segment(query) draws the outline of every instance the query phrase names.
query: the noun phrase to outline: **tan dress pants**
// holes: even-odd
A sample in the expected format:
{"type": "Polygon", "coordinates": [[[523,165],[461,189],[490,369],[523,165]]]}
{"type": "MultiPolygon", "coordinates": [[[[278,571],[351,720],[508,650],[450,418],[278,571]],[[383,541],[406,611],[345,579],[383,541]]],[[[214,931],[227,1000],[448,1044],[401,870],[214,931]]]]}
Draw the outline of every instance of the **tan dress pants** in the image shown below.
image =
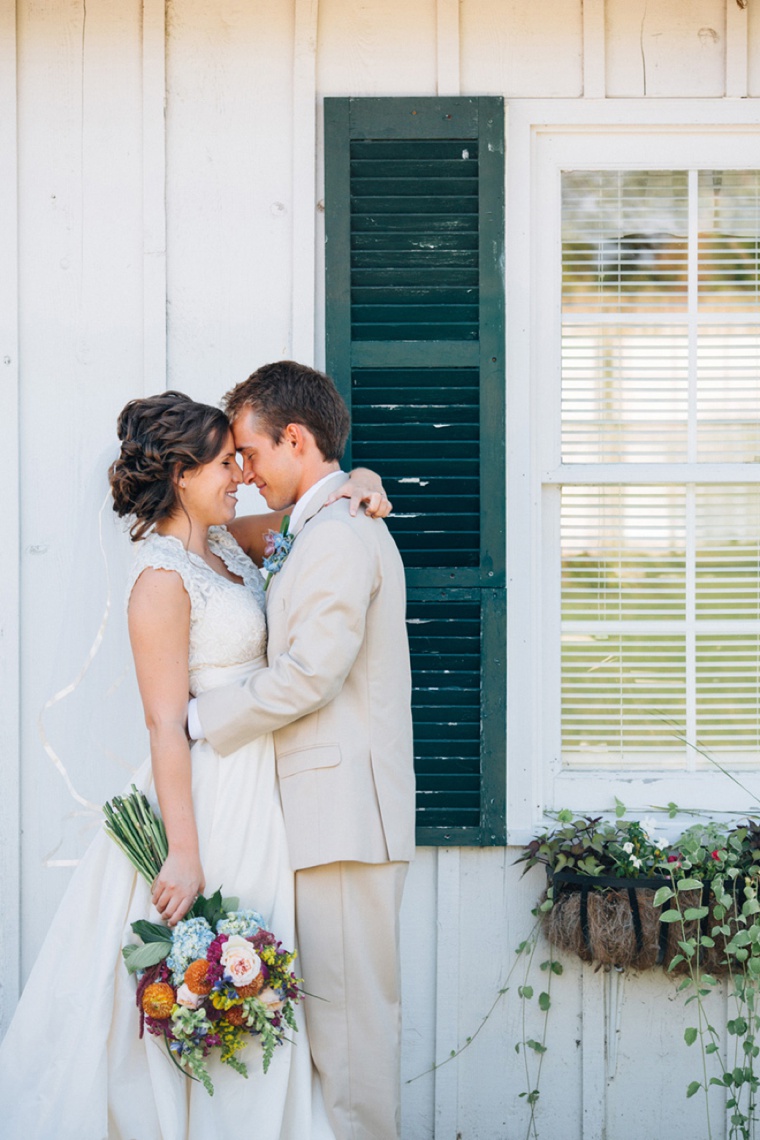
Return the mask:
{"type": "Polygon", "coordinates": [[[296,913],[300,971],[311,996],[306,999],[306,1016],[313,1060],[320,1075],[324,1100],[337,1140],[397,1140],[400,1135],[400,1076],[401,1008],[399,957],[399,912],[408,863],[368,864],[342,861],[296,872],[296,913]]]}

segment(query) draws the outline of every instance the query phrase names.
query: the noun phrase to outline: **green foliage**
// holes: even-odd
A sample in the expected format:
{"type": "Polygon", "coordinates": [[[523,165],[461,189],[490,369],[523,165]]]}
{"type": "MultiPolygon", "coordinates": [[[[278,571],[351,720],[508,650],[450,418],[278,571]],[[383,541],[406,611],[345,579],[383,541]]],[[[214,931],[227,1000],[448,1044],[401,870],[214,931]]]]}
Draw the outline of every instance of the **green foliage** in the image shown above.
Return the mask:
{"type": "Polygon", "coordinates": [[[167,957],[171,949],[171,942],[154,940],[140,947],[136,945],[127,945],[123,947],[122,952],[127,970],[130,974],[147,969],[152,966],[156,965],[167,957]]]}

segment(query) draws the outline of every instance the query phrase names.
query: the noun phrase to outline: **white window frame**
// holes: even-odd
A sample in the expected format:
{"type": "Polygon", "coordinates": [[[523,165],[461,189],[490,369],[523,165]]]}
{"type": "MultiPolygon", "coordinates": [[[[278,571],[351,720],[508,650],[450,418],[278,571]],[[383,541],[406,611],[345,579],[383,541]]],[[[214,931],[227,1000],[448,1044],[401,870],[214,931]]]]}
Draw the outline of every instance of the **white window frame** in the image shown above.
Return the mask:
{"type": "MultiPolygon", "coordinates": [[[[559,493],[563,482],[600,482],[595,465],[558,465],[560,429],[558,392],[561,366],[561,171],[567,169],[743,169],[760,166],[760,127],[757,104],[750,100],[517,100],[509,104],[507,119],[507,230],[506,253],[507,345],[507,423],[508,743],[507,816],[509,844],[522,844],[547,825],[546,813],[563,807],[596,814],[613,811],[616,796],[633,812],[650,814],[652,806],[673,802],[687,810],[748,811],[748,798],[724,774],[696,768],[696,752],[688,774],[657,769],[623,772],[600,769],[560,770],[559,650],[559,558],[544,557],[544,550],[557,549],[559,493]]],[[[698,482],[760,482],[760,465],[737,476],[735,464],[701,464],[698,482]]],[[[740,779],[760,803],[760,772],[743,769],[740,779]]],[[[626,482],[626,465],[606,465],[606,482],[626,482]]],[[[693,481],[693,468],[684,464],[681,472],[670,466],[672,477],[693,481]]],[[[655,484],[663,481],[655,463],[644,478],[655,484]]]]}

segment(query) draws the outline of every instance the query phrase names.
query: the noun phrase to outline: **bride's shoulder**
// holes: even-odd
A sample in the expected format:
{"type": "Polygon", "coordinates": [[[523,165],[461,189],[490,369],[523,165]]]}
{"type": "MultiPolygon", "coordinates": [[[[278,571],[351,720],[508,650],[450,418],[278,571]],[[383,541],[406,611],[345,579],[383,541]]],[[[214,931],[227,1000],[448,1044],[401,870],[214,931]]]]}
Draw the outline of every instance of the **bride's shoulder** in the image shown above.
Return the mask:
{"type": "Polygon", "coordinates": [[[137,544],[133,557],[133,570],[139,567],[139,571],[146,568],[181,570],[185,568],[188,563],[187,553],[181,541],[176,537],[153,532],[137,544]]]}
{"type": "Polygon", "coordinates": [[[136,545],[127,581],[126,598],[128,604],[135,585],[145,572],[150,570],[173,571],[179,576],[185,591],[193,601],[197,600],[192,566],[182,542],[173,536],[160,534],[153,532],[136,545]]]}

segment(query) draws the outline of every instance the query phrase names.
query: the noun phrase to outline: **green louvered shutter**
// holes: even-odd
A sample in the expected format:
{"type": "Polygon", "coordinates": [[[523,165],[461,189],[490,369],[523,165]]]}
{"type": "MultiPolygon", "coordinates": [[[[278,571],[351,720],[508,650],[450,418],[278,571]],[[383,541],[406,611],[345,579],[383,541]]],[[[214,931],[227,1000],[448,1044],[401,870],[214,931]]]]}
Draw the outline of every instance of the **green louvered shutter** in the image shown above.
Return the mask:
{"type": "Polygon", "coordinates": [[[352,428],[348,460],[378,470],[395,505],[389,524],[406,563],[420,844],[499,844],[505,842],[505,525],[503,241],[504,227],[503,103],[499,98],[407,99],[325,99],[327,335],[327,368],[352,407],[352,428]]]}

